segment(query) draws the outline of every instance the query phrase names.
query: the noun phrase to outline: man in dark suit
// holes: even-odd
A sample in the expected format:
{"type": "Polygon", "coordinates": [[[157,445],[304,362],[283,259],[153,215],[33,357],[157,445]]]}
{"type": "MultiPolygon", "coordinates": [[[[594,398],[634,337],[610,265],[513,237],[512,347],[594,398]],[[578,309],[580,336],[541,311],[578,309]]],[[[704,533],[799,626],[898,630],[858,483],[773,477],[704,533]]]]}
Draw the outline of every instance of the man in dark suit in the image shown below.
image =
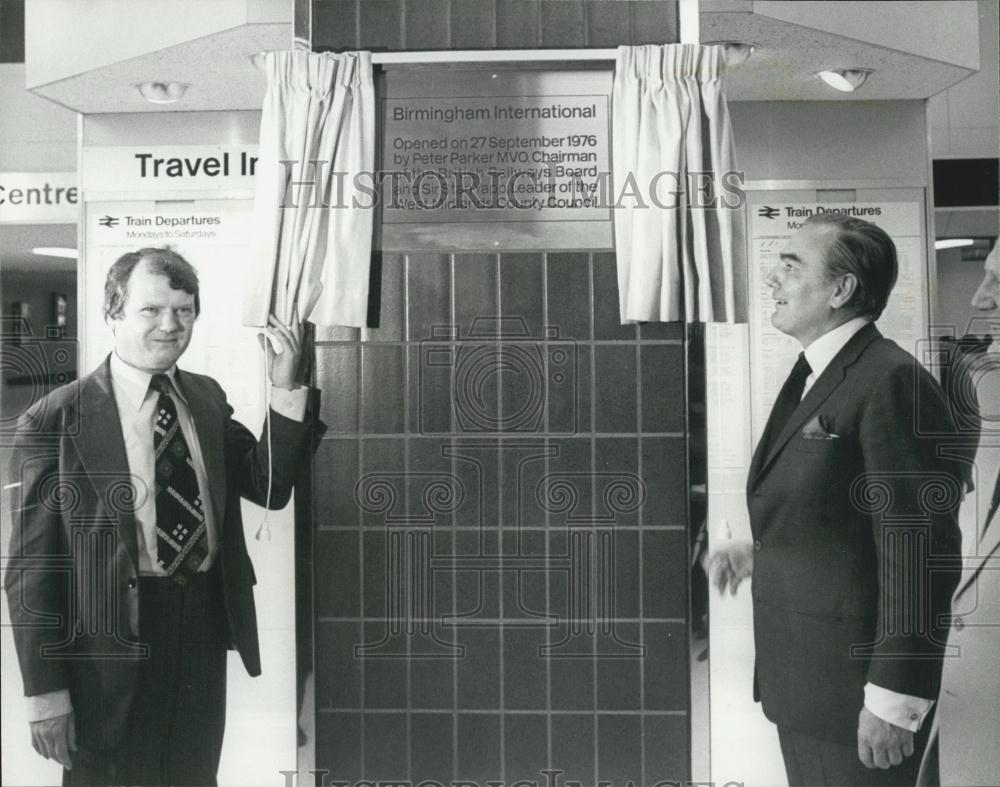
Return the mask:
{"type": "Polygon", "coordinates": [[[938,705],[918,784],[951,786],[982,785],[1000,782],[1000,666],[997,662],[1000,651],[1000,468],[1000,350],[996,345],[1000,332],[1000,243],[996,243],[985,261],[985,275],[972,300],[973,307],[985,313],[987,327],[993,339],[988,350],[971,358],[970,379],[978,386],[976,401],[981,428],[976,445],[973,486],[962,507],[960,520],[963,536],[963,573],[952,603],[953,622],[949,634],[949,653],[944,664],[938,705]]]}
{"type": "Polygon", "coordinates": [[[271,319],[269,332],[282,351],[266,346],[273,392],[269,439],[257,439],[234,419],[222,388],[210,377],[179,370],[175,365],[188,346],[201,305],[195,269],[170,249],[144,249],[120,257],[109,270],[105,290],[105,317],[114,334],[114,351],[92,374],[41,399],[20,420],[11,467],[13,527],[5,584],[36,751],[63,764],[65,784],[215,784],[224,728],[227,648],[236,648],[251,676],[261,671],[252,585],[256,583],[245,541],[239,498],[280,509],[289,501],[295,470],[308,451],[310,426],[305,416],[308,390],[294,383],[300,354],[299,329],[271,319]]]}
{"type": "Polygon", "coordinates": [[[709,568],[720,591],[751,574],[756,651],[755,697],[777,729],[790,785],[904,785],[913,783],[928,725],[923,724],[937,694],[946,629],[942,624],[958,574],[946,562],[961,549],[955,515],[961,496],[961,469],[938,452],[939,440],[954,428],[940,385],[909,355],[875,328],[897,277],[896,248],[884,231],[868,222],[835,214],[812,216],[781,252],[779,265],[766,278],[774,297],[773,326],[796,339],[804,349],[777,399],[751,463],[747,491],[753,543],[727,547],[714,555],[709,568]]]}

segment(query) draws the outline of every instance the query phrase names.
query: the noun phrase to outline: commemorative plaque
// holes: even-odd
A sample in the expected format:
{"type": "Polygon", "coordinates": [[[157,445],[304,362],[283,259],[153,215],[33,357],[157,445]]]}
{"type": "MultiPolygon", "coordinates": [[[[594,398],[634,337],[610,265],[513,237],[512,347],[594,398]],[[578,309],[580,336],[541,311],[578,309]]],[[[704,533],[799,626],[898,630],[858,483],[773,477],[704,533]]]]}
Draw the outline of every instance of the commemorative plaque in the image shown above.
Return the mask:
{"type": "Polygon", "coordinates": [[[381,152],[382,248],[392,250],[546,249],[605,248],[612,246],[611,219],[607,196],[610,179],[610,70],[468,70],[423,69],[386,73],[382,106],[383,148],[381,152]]]}

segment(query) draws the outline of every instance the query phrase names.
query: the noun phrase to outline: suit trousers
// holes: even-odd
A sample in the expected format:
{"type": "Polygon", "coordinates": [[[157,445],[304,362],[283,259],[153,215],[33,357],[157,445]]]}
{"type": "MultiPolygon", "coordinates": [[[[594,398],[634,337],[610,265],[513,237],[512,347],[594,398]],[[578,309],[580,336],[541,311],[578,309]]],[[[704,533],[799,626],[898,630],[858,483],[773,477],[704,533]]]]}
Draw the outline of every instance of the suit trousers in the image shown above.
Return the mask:
{"type": "Polygon", "coordinates": [[[820,739],[798,733],[786,727],[778,727],[780,745],[790,787],[912,787],[915,783],[933,719],[933,710],[924,720],[920,730],[914,736],[914,753],[897,766],[886,769],[867,769],[859,759],[856,745],[849,745],[836,741],[820,739]]]}
{"type": "Polygon", "coordinates": [[[112,751],[77,750],[73,769],[64,771],[63,784],[72,787],[114,785],[200,785],[215,785],[225,726],[227,648],[228,639],[220,572],[217,566],[210,571],[192,576],[182,585],[170,578],[147,576],[139,577],[139,640],[149,646],[149,657],[140,662],[134,697],[121,741],[112,751]]]}

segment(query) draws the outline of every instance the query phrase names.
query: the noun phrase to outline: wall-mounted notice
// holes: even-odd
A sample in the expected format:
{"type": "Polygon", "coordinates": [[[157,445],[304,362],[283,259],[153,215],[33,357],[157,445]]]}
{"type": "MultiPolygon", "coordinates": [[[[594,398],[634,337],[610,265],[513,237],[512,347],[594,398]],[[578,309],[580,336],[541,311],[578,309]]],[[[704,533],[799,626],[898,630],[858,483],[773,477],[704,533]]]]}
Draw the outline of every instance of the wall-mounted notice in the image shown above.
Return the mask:
{"type": "Polygon", "coordinates": [[[926,334],[927,296],[925,254],[922,236],[921,203],[914,201],[897,202],[813,203],[763,202],[767,197],[760,197],[747,207],[750,212],[749,269],[751,308],[751,366],[753,378],[753,410],[754,442],[758,439],[771,407],[801,348],[797,341],[781,333],[771,325],[770,317],[773,310],[771,292],[765,281],[767,275],[779,261],[779,253],[793,234],[800,228],[807,217],[818,212],[841,212],[876,223],[889,234],[898,249],[899,276],[886,309],[878,322],[879,330],[909,352],[921,358],[917,342],[926,334]]]}
{"type": "Polygon", "coordinates": [[[75,172],[41,173],[10,173],[0,173],[0,224],[31,224],[76,223],[78,216],[78,197],[77,176],[75,172]]]}
{"type": "Polygon", "coordinates": [[[384,128],[381,170],[382,221],[386,238],[407,238],[421,248],[421,228],[428,228],[423,237],[451,238],[454,246],[505,247],[554,245],[555,237],[572,249],[582,243],[610,245],[610,214],[607,197],[610,181],[610,78],[608,73],[512,70],[495,72],[481,71],[435,72],[432,80],[423,74],[387,73],[387,92],[382,107],[384,128]],[[603,224],[600,237],[592,232],[595,221],[603,224]]]}
{"type": "Polygon", "coordinates": [[[235,144],[231,145],[121,146],[84,147],[82,151],[82,182],[88,195],[125,192],[132,193],[164,191],[208,191],[235,190],[252,192],[257,161],[258,145],[235,144]]]}

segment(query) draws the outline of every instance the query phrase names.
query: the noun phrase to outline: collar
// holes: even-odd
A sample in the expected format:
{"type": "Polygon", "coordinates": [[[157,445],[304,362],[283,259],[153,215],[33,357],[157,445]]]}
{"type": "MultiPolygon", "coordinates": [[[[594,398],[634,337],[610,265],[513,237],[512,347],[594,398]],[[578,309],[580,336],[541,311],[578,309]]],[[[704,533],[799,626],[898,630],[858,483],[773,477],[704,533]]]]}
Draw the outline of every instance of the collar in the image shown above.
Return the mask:
{"type": "MultiPolygon", "coordinates": [[[[113,383],[121,392],[126,400],[136,412],[140,409],[149,391],[149,385],[153,374],[132,366],[120,358],[115,350],[110,354],[110,373],[113,383]]],[[[166,373],[174,391],[186,405],[187,401],[181,388],[177,375],[178,371],[176,365],[170,368],[166,373]]]]}
{"type": "Polygon", "coordinates": [[[811,377],[816,380],[840,351],[850,340],[854,335],[872,321],[868,318],[859,316],[851,319],[821,336],[803,350],[811,371],[811,377]]]}

